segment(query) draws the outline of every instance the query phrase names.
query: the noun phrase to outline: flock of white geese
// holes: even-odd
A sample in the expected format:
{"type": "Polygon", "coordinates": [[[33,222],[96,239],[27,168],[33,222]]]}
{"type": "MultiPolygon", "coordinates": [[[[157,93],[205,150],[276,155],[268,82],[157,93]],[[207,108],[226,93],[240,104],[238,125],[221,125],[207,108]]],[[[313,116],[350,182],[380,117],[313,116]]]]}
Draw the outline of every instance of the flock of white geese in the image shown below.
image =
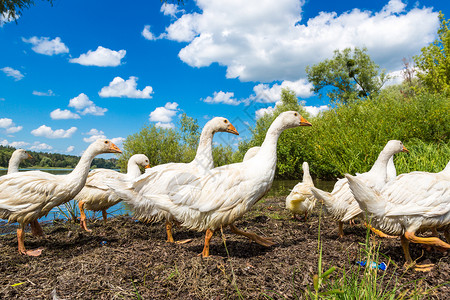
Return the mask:
{"type": "MultiPolygon", "coordinates": [[[[164,220],[168,242],[174,242],[172,227],[174,223],[193,230],[206,231],[202,257],[208,257],[210,241],[215,231],[227,225],[233,232],[242,235],[264,246],[270,246],[276,244],[271,239],[238,229],[234,224],[235,220],[241,217],[270,190],[274,178],[277,159],[277,140],[284,130],[300,126],[312,126],[298,112],[288,111],[279,115],[272,123],[261,146],[252,148],[246,154],[242,162],[214,168],[212,153],[212,142],[215,132],[239,133],[227,119],[220,117],[213,118],[203,128],[194,160],[189,163],[171,163],[150,167],[148,158],[142,154],[133,155],[129,160],[126,174],[106,169],[96,169],[89,172],[91,162],[96,155],[103,153],[122,153],[110,140],[99,139],[89,146],[72,172],[66,175],[55,175],[39,171],[18,172],[19,163],[30,156],[22,149],[15,151],[10,160],[8,174],[0,177],[0,218],[19,223],[17,233],[19,253],[36,257],[42,253],[42,248],[27,250],[24,245],[25,227],[30,223],[32,235],[44,235],[38,219],[55,207],[73,199],[77,200],[80,211],[80,226],[88,232],[84,209],[101,211],[106,221],[106,209],[124,200],[133,211],[136,218],[143,221],[155,221],[164,220]],[[141,175],[140,166],[145,167],[145,173],[141,175]]],[[[431,230],[436,234],[438,229],[444,231],[446,241],[450,242],[450,163],[440,173],[414,172],[397,176],[393,160],[394,154],[407,151],[400,141],[393,140],[388,142],[370,171],[338,180],[332,192],[328,193],[314,187],[307,162],[303,162],[304,180],[296,185],[286,200],[286,208],[297,214],[307,215],[313,209],[317,199],[322,203],[325,210],[339,225],[339,236],[343,235],[343,222],[359,218],[371,221],[365,225],[381,236],[400,236],[407,264],[413,264],[409,251],[409,242],[422,243],[450,250],[450,245],[436,237],[417,237],[416,232],[431,230]]]]}

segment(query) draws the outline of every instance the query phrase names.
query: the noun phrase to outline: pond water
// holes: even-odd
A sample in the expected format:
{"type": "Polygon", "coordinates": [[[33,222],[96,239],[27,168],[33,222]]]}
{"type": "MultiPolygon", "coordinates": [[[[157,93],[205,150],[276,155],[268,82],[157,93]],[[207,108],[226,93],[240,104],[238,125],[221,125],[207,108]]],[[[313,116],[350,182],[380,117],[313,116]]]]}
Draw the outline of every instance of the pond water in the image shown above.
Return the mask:
{"type": "MultiPolygon", "coordinates": [[[[77,215],[79,215],[78,207],[73,199],[72,201],[58,207],[53,208],[47,216],[39,219],[40,222],[45,221],[50,221],[56,219],[64,219],[69,215],[68,210],[75,210],[77,215]]],[[[272,187],[267,196],[287,196],[295,185],[300,181],[298,180],[274,180],[272,187]]],[[[110,208],[107,211],[109,215],[116,215],[131,214],[129,210],[121,203],[120,203],[110,208]]],[[[314,180],[315,186],[325,191],[331,191],[335,183],[335,181],[314,180]]],[[[40,171],[61,175],[71,172],[71,169],[45,169],[40,171]]],[[[101,213],[99,212],[95,213],[91,211],[86,211],[87,218],[101,218],[101,213]]],[[[20,169],[19,172],[24,172],[32,170],[40,170],[38,169],[20,169]]],[[[2,169],[0,172],[0,176],[5,175],[8,171],[2,169]]],[[[0,225],[6,222],[0,220],[0,225]]]]}

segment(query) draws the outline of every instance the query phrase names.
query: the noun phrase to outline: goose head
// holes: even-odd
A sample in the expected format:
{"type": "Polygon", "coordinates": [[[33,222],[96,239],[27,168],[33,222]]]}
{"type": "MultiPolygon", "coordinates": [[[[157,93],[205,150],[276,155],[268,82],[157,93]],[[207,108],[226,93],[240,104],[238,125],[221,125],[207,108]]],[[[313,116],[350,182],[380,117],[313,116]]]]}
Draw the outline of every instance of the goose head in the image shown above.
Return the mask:
{"type": "Polygon", "coordinates": [[[305,119],[296,111],[287,111],[282,113],[281,113],[274,122],[280,120],[278,121],[282,124],[279,124],[280,128],[284,130],[285,129],[297,127],[302,126],[312,126],[312,124],[305,119]]]}
{"type": "Polygon", "coordinates": [[[13,152],[12,157],[19,159],[21,161],[25,160],[26,159],[31,159],[32,157],[31,155],[27,153],[24,149],[18,149],[13,152]]]}
{"type": "Polygon", "coordinates": [[[90,145],[87,150],[87,151],[95,154],[96,155],[102,153],[122,153],[122,151],[113,143],[110,140],[106,139],[98,139],[90,145]]]}
{"type": "Polygon", "coordinates": [[[149,160],[147,156],[143,154],[135,154],[128,160],[132,161],[138,165],[143,167],[146,168],[150,168],[149,160]]]}
{"type": "Polygon", "coordinates": [[[401,141],[397,140],[389,140],[384,149],[388,151],[393,154],[401,152],[409,152],[406,148],[401,141]]]}
{"type": "Polygon", "coordinates": [[[221,117],[216,117],[214,118],[207,123],[209,123],[208,125],[212,126],[214,132],[226,132],[231,133],[237,135],[239,135],[238,131],[235,128],[228,119],[221,117]]]}

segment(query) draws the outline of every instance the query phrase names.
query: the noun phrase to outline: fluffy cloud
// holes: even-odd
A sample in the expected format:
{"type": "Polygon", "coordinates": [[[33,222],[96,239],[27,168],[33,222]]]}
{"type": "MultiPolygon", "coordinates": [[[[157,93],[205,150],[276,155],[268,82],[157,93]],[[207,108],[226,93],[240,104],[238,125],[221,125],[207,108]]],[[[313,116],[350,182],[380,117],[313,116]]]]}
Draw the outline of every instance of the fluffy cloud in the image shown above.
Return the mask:
{"type": "Polygon", "coordinates": [[[53,147],[45,143],[43,143],[35,142],[30,148],[30,150],[39,151],[48,150],[52,150],[53,148],[53,147]]]}
{"type": "Polygon", "coordinates": [[[18,132],[22,130],[23,128],[23,126],[10,126],[12,127],[8,127],[6,130],[6,133],[11,134],[17,133],[18,132]]]}
{"type": "Polygon", "coordinates": [[[221,92],[214,92],[214,96],[212,97],[208,96],[204,101],[204,102],[209,103],[221,103],[231,105],[239,105],[241,102],[235,99],[233,99],[234,95],[234,93],[232,92],[226,92],[219,91],[221,92]]]}
{"type": "Polygon", "coordinates": [[[146,25],[143,30],[142,33],[141,33],[144,38],[148,40],[154,40],[158,39],[158,38],[154,36],[154,35],[150,30],[150,25],[146,25]]]}
{"type": "Polygon", "coordinates": [[[120,148],[121,147],[123,143],[126,139],[122,137],[115,137],[117,138],[112,138],[111,140],[114,144],[120,148]]]}
{"type": "Polygon", "coordinates": [[[178,103],[174,102],[167,102],[164,107],[157,107],[154,111],[150,113],[149,117],[149,121],[153,122],[157,122],[155,126],[163,128],[174,128],[174,124],[170,122],[172,122],[172,118],[177,114],[178,110],[178,103]]]}
{"type": "Polygon", "coordinates": [[[90,100],[86,94],[82,93],[79,95],[71,99],[68,106],[71,107],[75,108],[77,111],[83,115],[90,114],[98,116],[102,116],[107,110],[106,108],[102,108],[95,105],[93,101],[90,100]]]}
{"type": "Polygon", "coordinates": [[[5,118],[0,118],[0,128],[7,128],[15,124],[13,122],[12,119],[6,118],[5,118]]]}
{"type": "Polygon", "coordinates": [[[259,110],[255,111],[255,115],[256,119],[258,119],[266,114],[272,114],[274,112],[275,108],[273,107],[266,107],[268,108],[264,108],[258,109],[259,110]]]}
{"type": "Polygon", "coordinates": [[[3,146],[7,146],[8,145],[8,141],[5,139],[1,140],[0,141],[0,145],[3,146]]]}
{"type": "Polygon", "coordinates": [[[103,131],[93,128],[88,132],[84,134],[89,135],[89,137],[85,138],[83,138],[83,141],[87,143],[91,143],[101,138],[102,139],[106,139],[106,136],[105,136],[103,131]]]}
{"type": "Polygon", "coordinates": [[[152,98],[151,94],[153,94],[153,89],[151,86],[147,86],[142,90],[137,90],[137,77],[132,76],[127,80],[125,80],[120,77],[115,77],[111,83],[107,87],[103,87],[99,93],[99,96],[104,97],[116,97],[137,98],[145,98],[147,99],[152,98]]]}
{"type": "Polygon", "coordinates": [[[50,113],[50,117],[55,120],[58,119],[80,119],[80,117],[79,115],[68,110],[67,109],[63,110],[62,110],[58,108],[50,113]]]}
{"type": "Polygon", "coordinates": [[[197,4],[201,13],[196,12],[184,14],[167,27],[165,37],[172,40],[190,43],[179,52],[180,59],[193,67],[202,67],[217,63],[227,67],[227,78],[239,78],[243,81],[252,81],[271,82],[275,80],[297,80],[306,76],[305,67],[332,57],[334,50],[349,47],[367,47],[369,55],[378,64],[389,71],[400,68],[402,58],[414,55],[424,46],[434,40],[436,31],[439,25],[438,13],[427,7],[416,7],[406,10],[406,6],[401,0],[391,0],[378,12],[355,9],[339,14],[335,12],[321,12],[311,19],[303,19],[302,10],[305,1],[291,0],[274,1],[270,0],[227,1],[227,5],[222,5],[222,0],[198,1],[197,4]]]}
{"type": "Polygon", "coordinates": [[[67,46],[61,41],[60,37],[57,37],[52,40],[51,41],[49,37],[41,37],[39,38],[35,36],[32,37],[28,39],[22,38],[22,41],[33,45],[32,50],[38,53],[51,56],[57,54],[66,53],[70,52],[67,46]]]}
{"type": "Polygon", "coordinates": [[[22,141],[16,141],[18,142],[13,142],[9,143],[9,146],[16,148],[24,148],[28,146],[29,144],[29,143],[22,141]]]}
{"type": "Polygon", "coordinates": [[[67,153],[73,152],[73,151],[75,147],[71,145],[72,146],[69,146],[66,150],[67,153]]]}
{"type": "Polygon", "coordinates": [[[9,17],[9,10],[0,15],[0,28],[1,28],[7,23],[17,20],[20,16],[17,15],[16,18],[13,18],[9,17]]]}
{"type": "Polygon", "coordinates": [[[15,123],[11,120],[13,119],[5,118],[0,118],[0,128],[2,128],[6,129],[6,133],[9,134],[13,134],[18,132],[22,130],[24,128],[21,126],[15,126],[15,123]]]}
{"type": "Polygon", "coordinates": [[[31,133],[35,136],[41,136],[52,139],[59,138],[69,138],[77,131],[77,127],[71,127],[70,129],[66,130],[60,129],[54,130],[50,127],[45,125],[43,125],[38,128],[31,131],[31,133]]]}
{"type": "Polygon", "coordinates": [[[250,100],[260,102],[267,103],[278,102],[281,98],[281,92],[283,88],[287,88],[293,91],[297,97],[306,98],[312,96],[311,88],[314,86],[310,83],[308,83],[306,79],[302,79],[295,81],[284,81],[280,84],[273,84],[271,87],[267,84],[259,84],[253,88],[254,95],[250,96],[250,100]]]}
{"type": "Polygon", "coordinates": [[[16,80],[14,81],[18,81],[22,79],[23,79],[24,75],[18,70],[16,70],[10,67],[5,67],[1,69],[0,70],[4,72],[7,76],[12,77],[16,80]]]}
{"type": "Polygon", "coordinates": [[[46,92],[33,91],[32,94],[38,96],[55,96],[54,92],[51,90],[49,90],[46,92]]]}
{"type": "Polygon", "coordinates": [[[316,116],[321,112],[328,110],[330,108],[326,105],[322,105],[320,106],[304,106],[304,109],[312,116],[316,116]]]}
{"type": "Polygon", "coordinates": [[[70,59],[69,62],[76,63],[87,66],[98,66],[102,67],[117,66],[121,64],[121,60],[126,54],[126,50],[122,50],[116,51],[100,46],[94,51],[89,50],[86,54],[81,54],[80,57],[70,59]]]}
{"type": "Polygon", "coordinates": [[[164,15],[168,15],[174,17],[176,17],[176,14],[182,12],[184,12],[184,10],[180,10],[178,9],[178,5],[174,4],[167,3],[163,3],[160,10],[164,15]]]}

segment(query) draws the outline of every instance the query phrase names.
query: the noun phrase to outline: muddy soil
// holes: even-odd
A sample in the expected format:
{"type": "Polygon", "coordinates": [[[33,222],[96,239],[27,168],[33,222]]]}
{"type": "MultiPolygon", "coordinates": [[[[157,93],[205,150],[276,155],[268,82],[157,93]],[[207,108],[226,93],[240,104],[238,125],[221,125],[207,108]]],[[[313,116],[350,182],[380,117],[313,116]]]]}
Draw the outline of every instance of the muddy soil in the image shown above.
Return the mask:
{"type": "MultiPolygon", "coordinates": [[[[269,197],[259,202],[240,220],[235,223],[238,228],[272,238],[278,243],[267,248],[254,243],[242,236],[236,236],[227,228],[216,233],[212,240],[210,251],[211,257],[203,259],[197,255],[202,251],[204,234],[176,228],[174,236],[175,240],[192,239],[188,244],[167,244],[163,223],[145,224],[124,216],[110,218],[106,224],[99,220],[90,222],[91,233],[82,231],[77,224],[58,221],[44,225],[45,238],[37,238],[28,233],[25,242],[27,249],[45,247],[41,257],[29,257],[18,254],[15,233],[0,235],[0,299],[260,299],[305,299],[305,289],[313,289],[313,276],[318,270],[318,234],[320,207],[305,222],[294,219],[284,208],[284,197],[269,197]]],[[[422,298],[433,299],[450,299],[450,262],[448,254],[433,250],[427,251],[419,245],[411,244],[411,256],[421,262],[434,263],[435,267],[431,272],[423,273],[403,268],[404,258],[399,239],[382,239],[370,236],[371,245],[379,247],[380,259],[388,265],[386,271],[377,270],[379,288],[393,288],[396,280],[399,292],[404,291],[407,299],[410,292],[426,292],[422,298]]],[[[323,254],[322,261],[324,270],[336,265],[337,269],[329,279],[333,283],[343,282],[345,273],[363,278],[364,270],[355,263],[361,259],[366,239],[366,229],[359,224],[344,227],[345,237],[338,239],[337,226],[331,219],[321,216],[320,227],[323,254]]],[[[3,225],[1,229],[4,233],[14,228],[3,225]]]]}

